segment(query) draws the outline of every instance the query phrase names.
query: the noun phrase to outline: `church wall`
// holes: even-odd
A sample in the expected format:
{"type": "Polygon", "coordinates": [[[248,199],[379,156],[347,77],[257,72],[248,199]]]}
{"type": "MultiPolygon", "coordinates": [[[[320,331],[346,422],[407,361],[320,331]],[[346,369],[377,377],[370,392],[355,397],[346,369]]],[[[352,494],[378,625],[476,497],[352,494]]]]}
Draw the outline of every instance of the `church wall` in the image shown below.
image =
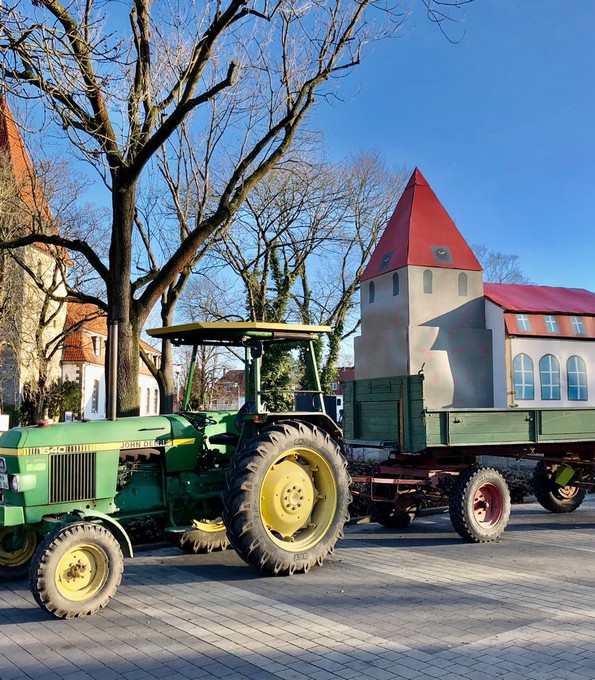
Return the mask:
{"type": "Polygon", "coordinates": [[[442,327],[485,328],[483,281],[482,272],[464,271],[452,269],[410,266],[406,268],[411,298],[410,325],[438,325],[442,327]],[[467,277],[460,282],[466,281],[466,293],[459,290],[460,276],[467,277]],[[431,292],[426,292],[428,280],[431,274],[431,292]]]}
{"type": "MultiPolygon", "coordinates": [[[[47,300],[29,276],[25,274],[19,340],[20,390],[26,382],[34,382],[38,380],[41,361],[40,350],[37,346],[36,334],[43,314],[48,325],[43,329],[41,341],[42,345],[41,350],[49,356],[52,341],[59,336],[63,329],[66,316],[66,304],[47,300]],[[47,310],[43,309],[47,303],[47,310]]],[[[26,258],[27,265],[42,278],[48,287],[51,287],[56,263],[52,255],[35,247],[27,248],[26,258]]],[[[61,378],[61,352],[57,351],[49,358],[47,369],[49,383],[61,378]]],[[[61,283],[54,289],[55,295],[63,295],[66,287],[61,283]]]]}
{"type": "Polygon", "coordinates": [[[425,326],[409,327],[410,365],[412,375],[422,370],[425,377],[424,393],[427,407],[432,408],[471,407],[481,408],[493,406],[492,353],[492,341],[491,332],[484,329],[441,326],[425,326]]]}
{"type": "Polygon", "coordinates": [[[362,335],[355,338],[354,345],[356,373],[356,378],[360,379],[409,374],[408,355],[408,299],[409,295],[406,271],[402,269],[397,272],[389,272],[375,278],[372,282],[364,281],[361,286],[361,294],[362,335]],[[373,283],[373,302],[370,296],[370,283],[373,283]],[[398,277],[398,292],[396,295],[395,276],[398,277]]]}

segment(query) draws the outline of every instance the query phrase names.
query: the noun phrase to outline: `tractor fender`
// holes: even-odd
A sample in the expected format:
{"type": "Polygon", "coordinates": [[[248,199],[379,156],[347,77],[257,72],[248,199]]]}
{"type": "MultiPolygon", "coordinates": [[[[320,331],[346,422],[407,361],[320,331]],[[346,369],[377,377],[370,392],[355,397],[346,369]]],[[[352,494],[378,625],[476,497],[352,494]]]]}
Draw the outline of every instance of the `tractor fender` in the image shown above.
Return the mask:
{"type": "Polygon", "coordinates": [[[98,511],[94,511],[90,512],[86,510],[79,509],[71,511],[70,515],[82,520],[91,521],[98,520],[110,530],[120,545],[124,557],[133,557],[133,550],[131,541],[124,527],[116,520],[110,516],[98,511]]]}
{"type": "Polygon", "coordinates": [[[342,436],[341,430],[332,418],[327,414],[319,412],[283,412],[279,413],[271,413],[267,414],[266,425],[288,420],[295,421],[303,421],[316,426],[324,431],[335,441],[339,441],[342,436]]]}

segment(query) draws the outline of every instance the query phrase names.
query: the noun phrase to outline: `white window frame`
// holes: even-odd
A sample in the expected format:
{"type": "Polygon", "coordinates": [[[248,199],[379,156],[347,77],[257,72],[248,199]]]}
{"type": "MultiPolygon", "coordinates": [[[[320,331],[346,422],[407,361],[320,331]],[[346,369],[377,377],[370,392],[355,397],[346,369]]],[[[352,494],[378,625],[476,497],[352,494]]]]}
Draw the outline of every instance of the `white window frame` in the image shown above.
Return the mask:
{"type": "Polygon", "coordinates": [[[524,353],[515,356],[513,360],[513,381],[515,389],[515,397],[519,400],[533,400],[535,388],[534,363],[530,356],[524,353]],[[520,365],[517,369],[517,360],[520,360],[520,365]],[[521,380],[517,382],[517,373],[521,380]],[[530,389],[530,397],[528,393],[530,389]],[[528,379],[530,375],[530,382],[528,379]]]}
{"type": "Polygon", "coordinates": [[[558,321],[556,317],[552,315],[545,315],[545,321],[546,329],[548,333],[557,334],[559,333],[559,326],[558,321]]]}
{"type": "Polygon", "coordinates": [[[588,401],[588,381],[586,364],[582,357],[574,355],[567,359],[567,393],[569,401],[588,401]],[[571,388],[576,388],[578,397],[572,397],[571,395],[571,388]]]}
{"type": "Polygon", "coordinates": [[[571,324],[575,335],[585,335],[585,329],[584,322],[582,318],[574,315],[571,319],[571,324]]]}
{"type": "Polygon", "coordinates": [[[539,360],[539,368],[541,392],[541,399],[545,401],[558,401],[561,399],[560,378],[560,367],[559,362],[555,356],[551,354],[546,354],[539,360]],[[554,396],[556,388],[558,396],[554,396]],[[545,365],[547,360],[547,366],[545,365]]]}
{"type": "Polygon", "coordinates": [[[524,332],[531,332],[531,325],[530,318],[525,314],[519,313],[521,314],[516,314],[517,324],[519,331],[524,332]]]}
{"type": "Polygon", "coordinates": [[[99,395],[100,385],[99,380],[94,380],[93,385],[91,399],[91,413],[99,413],[99,395]]]}

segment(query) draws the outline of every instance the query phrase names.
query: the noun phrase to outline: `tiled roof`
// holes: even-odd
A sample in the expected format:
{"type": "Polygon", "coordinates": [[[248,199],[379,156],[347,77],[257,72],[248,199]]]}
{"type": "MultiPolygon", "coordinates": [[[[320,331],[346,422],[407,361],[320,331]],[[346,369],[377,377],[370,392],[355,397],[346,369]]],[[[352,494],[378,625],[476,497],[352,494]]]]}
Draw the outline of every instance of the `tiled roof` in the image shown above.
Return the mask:
{"type": "Polygon", "coordinates": [[[94,354],[92,336],[86,334],[82,332],[73,332],[65,338],[62,360],[63,362],[86,363],[90,363],[98,365],[105,365],[105,351],[102,349],[100,356],[94,354]]]}
{"type": "MultiPolygon", "coordinates": [[[[107,337],[107,314],[94,305],[87,303],[76,303],[70,302],[67,307],[67,313],[65,329],[76,327],[77,329],[69,334],[64,343],[63,362],[85,362],[100,365],[105,365],[105,341],[107,337]],[[92,336],[98,336],[102,339],[100,355],[95,355],[92,336]]],[[[160,355],[160,351],[142,340],[140,340],[142,347],[151,354],[160,355]]],[[[145,374],[150,373],[142,361],[140,371],[145,374]]]]}

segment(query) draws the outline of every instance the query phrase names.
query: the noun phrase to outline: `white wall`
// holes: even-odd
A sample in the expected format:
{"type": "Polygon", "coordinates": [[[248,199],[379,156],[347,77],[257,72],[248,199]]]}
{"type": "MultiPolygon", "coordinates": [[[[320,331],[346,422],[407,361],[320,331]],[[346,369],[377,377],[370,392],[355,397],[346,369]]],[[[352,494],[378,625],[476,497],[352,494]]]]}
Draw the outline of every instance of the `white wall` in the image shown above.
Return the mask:
{"type": "Polygon", "coordinates": [[[106,391],[105,374],[104,367],[91,364],[85,364],[83,368],[83,376],[81,388],[82,392],[82,401],[83,407],[82,418],[90,420],[103,419],[106,417],[105,405],[106,391]],[[92,397],[94,384],[95,380],[99,381],[99,398],[97,404],[97,412],[92,411],[92,397]]]}
{"type": "Polygon", "coordinates": [[[159,414],[159,393],[157,381],[152,376],[141,374],[139,376],[140,402],[140,416],[159,414]],[[157,402],[155,405],[155,396],[157,393],[157,402]],[[150,396],[148,399],[148,392],[150,396]]]}
{"type": "Polygon", "coordinates": [[[504,408],[509,406],[514,400],[514,395],[509,395],[508,392],[506,352],[506,333],[503,309],[486,299],[485,315],[486,321],[486,328],[492,331],[493,372],[494,394],[494,407],[499,408],[504,408]]]}

